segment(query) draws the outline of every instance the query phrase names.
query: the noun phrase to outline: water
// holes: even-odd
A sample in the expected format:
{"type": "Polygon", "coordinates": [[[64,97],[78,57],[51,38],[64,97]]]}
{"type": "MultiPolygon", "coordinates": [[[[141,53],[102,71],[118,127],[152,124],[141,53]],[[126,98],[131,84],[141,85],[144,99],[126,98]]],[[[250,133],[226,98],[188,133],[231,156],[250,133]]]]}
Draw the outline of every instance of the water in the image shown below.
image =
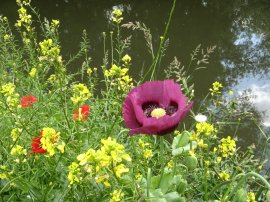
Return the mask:
{"type": "MultiPolygon", "coordinates": [[[[170,45],[162,62],[162,67],[168,66],[175,55],[186,67],[190,60],[190,53],[199,43],[205,48],[212,45],[217,45],[217,49],[210,59],[210,63],[207,67],[194,73],[195,95],[197,103],[206,95],[211,84],[217,80],[223,82],[226,95],[229,90],[234,90],[237,97],[246,97],[246,108],[251,108],[257,113],[261,114],[261,122],[263,129],[270,131],[270,58],[270,35],[270,0],[229,0],[225,1],[211,0],[178,0],[173,17],[168,35],[170,39],[170,45]]],[[[41,15],[50,19],[59,19],[61,23],[61,33],[62,51],[64,58],[68,58],[70,54],[76,53],[83,29],[85,29],[89,35],[91,48],[92,66],[98,66],[102,64],[103,51],[102,38],[102,32],[109,32],[111,28],[110,19],[111,10],[118,8],[124,10],[124,22],[135,21],[142,21],[152,30],[154,47],[156,49],[164,28],[173,1],[150,0],[146,1],[140,0],[108,0],[104,1],[92,0],[35,0],[32,4],[37,7],[41,15]]],[[[129,30],[123,30],[126,36],[133,34],[131,50],[127,51],[132,58],[132,64],[131,73],[134,78],[138,78],[138,69],[149,66],[150,56],[147,51],[142,33],[129,30]]],[[[239,132],[240,141],[249,146],[258,139],[259,130],[253,123],[242,126],[239,132]]],[[[14,24],[17,17],[15,0],[0,0],[0,13],[8,17],[14,24]]],[[[76,62],[72,68],[76,69],[81,65],[76,62]]],[[[165,75],[160,71],[158,76],[161,78],[165,75]]]]}

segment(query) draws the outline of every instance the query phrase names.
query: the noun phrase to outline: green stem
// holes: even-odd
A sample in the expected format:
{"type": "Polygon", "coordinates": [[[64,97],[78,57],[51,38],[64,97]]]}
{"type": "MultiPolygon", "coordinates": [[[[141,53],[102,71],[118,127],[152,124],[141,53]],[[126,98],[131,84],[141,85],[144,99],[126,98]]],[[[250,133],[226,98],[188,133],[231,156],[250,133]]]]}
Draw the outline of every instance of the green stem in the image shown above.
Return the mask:
{"type": "Polygon", "coordinates": [[[149,199],[150,195],[150,191],[151,179],[151,168],[148,168],[147,175],[147,196],[149,199]]]}
{"type": "Polygon", "coordinates": [[[149,70],[153,69],[152,72],[150,79],[150,80],[155,79],[156,68],[157,64],[159,64],[161,61],[161,52],[166,38],[169,27],[172,17],[173,13],[175,8],[176,0],[174,0],[173,5],[171,9],[168,21],[166,25],[166,27],[162,37],[161,40],[158,51],[156,55],[155,59],[149,70]]]}
{"type": "Polygon", "coordinates": [[[161,172],[159,181],[158,185],[158,189],[160,187],[162,180],[164,172],[165,163],[164,156],[164,138],[162,135],[160,138],[160,155],[159,159],[160,157],[161,167],[161,172]]]}
{"type": "Polygon", "coordinates": [[[110,32],[111,46],[111,67],[113,64],[114,53],[113,46],[113,32],[110,32]]]}

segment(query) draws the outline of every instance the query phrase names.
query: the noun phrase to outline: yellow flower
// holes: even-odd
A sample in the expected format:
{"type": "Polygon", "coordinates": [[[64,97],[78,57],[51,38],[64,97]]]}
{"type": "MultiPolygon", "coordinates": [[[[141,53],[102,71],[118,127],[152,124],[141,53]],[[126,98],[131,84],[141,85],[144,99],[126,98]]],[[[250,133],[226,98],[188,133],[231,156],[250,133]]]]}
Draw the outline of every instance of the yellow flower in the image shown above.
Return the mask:
{"type": "Polygon", "coordinates": [[[16,141],[20,134],[21,134],[22,130],[21,128],[14,128],[13,130],[12,128],[11,134],[12,140],[15,141],[16,141]]]}
{"type": "Polygon", "coordinates": [[[148,159],[152,157],[153,155],[153,154],[152,150],[148,149],[144,149],[146,150],[143,150],[143,154],[144,158],[148,159]]]}
{"type": "Polygon", "coordinates": [[[129,170],[130,169],[126,168],[124,164],[120,164],[114,167],[114,171],[116,175],[116,176],[120,178],[121,177],[123,173],[127,173],[129,170]]]}
{"type": "Polygon", "coordinates": [[[73,104],[77,104],[77,103],[85,101],[91,97],[92,95],[89,90],[86,86],[87,85],[85,85],[81,83],[77,84],[75,84],[72,86],[73,92],[73,97],[72,95],[71,99],[73,103],[73,104]]]}
{"type": "Polygon", "coordinates": [[[55,152],[54,148],[57,147],[56,141],[57,142],[59,140],[60,136],[60,132],[56,132],[55,129],[51,128],[43,128],[42,131],[42,136],[40,141],[41,141],[42,148],[48,151],[49,155],[49,156],[53,156],[55,153],[55,152]]]}
{"type": "Polygon", "coordinates": [[[68,178],[70,185],[74,184],[74,182],[79,182],[80,180],[79,175],[81,174],[79,166],[76,162],[72,162],[72,164],[67,168],[69,169],[68,178]]]}
{"type": "Polygon", "coordinates": [[[110,187],[111,186],[108,180],[109,176],[107,175],[98,175],[100,176],[96,176],[95,179],[96,183],[103,183],[106,187],[110,187]]]}
{"type": "Polygon", "coordinates": [[[121,23],[121,22],[123,19],[122,15],[122,11],[118,9],[119,10],[114,10],[112,13],[112,21],[117,23],[117,24],[121,23]]]}
{"type": "Polygon", "coordinates": [[[208,146],[209,145],[205,144],[203,139],[198,139],[197,142],[198,147],[207,148],[208,146]]]}
{"type": "Polygon", "coordinates": [[[173,168],[174,167],[174,163],[173,160],[170,160],[167,164],[168,169],[169,168],[173,168]]]}
{"type": "Polygon", "coordinates": [[[15,86],[13,83],[8,83],[6,84],[1,87],[1,91],[0,92],[4,94],[5,98],[6,97],[13,95],[14,92],[16,87],[15,86]]]}
{"type": "Polygon", "coordinates": [[[221,83],[216,81],[216,83],[215,81],[212,85],[212,88],[209,89],[211,93],[212,96],[216,94],[220,94],[221,93],[220,90],[223,86],[221,83]]]}
{"type": "Polygon", "coordinates": [[[221,145],[218,146],[220,153],[221,151],[222,156],[226,158],[227,157],[230,155],[232,156],[236,151],[236,145],[235,140],[231,139],[231,137],[229,136],[226,138],[222,138],[221,141],[221,145]]]}
{"type": "Polygon", "coordinates": [[[56,27],[60,24],[59,20],[52,20],[51,25],[52,23],[52,26],[56,27]]]}
{"type": "Polygon", "coordinates": [[[216,132],[216,130],[213,125],[206,122],[201,122],[203,123],[197,123],[196,126],[197,132],[200,134],[204,134],[205,136],[209,136],[216,132]]]}
{"type": "Polygon", "coordinates": [[[29,74],[32,78],[36,75],[37,71],[37,69],[36,68],[32,68],[30,72],[29,73],[29,74]]]}
{"type": "Polygon", "coordinates": [[[195,151],[194,150],[190,150],[188,151],[190,156],[196,157],[195,151]]]}
{"type": "Polygon", "coordinates": [[[254,192],[248,192],[247,197],[247,202],[256,202],[255,196],[254,192]]]}
{"type": "Polygon", "coordinates": [[[2,165],[0,167],[0,180],[3,179],[7,179],[8,177],[8,176],[7,172],[4,171],[8,168],[6,166],[2,165]]]}
{"type": "Polygon", "coordinates": [[[131,57],[130,56],[126,54],[122,59],[122,61],[126,64],[130,63],[131,61],[131,57]]]}
{"type": "Polygon", "coordinates": [[[57,149],[62,153],[64,153],[65,147],[66,144],[63,142],[57,146],[57,149]]]}
{"type": "Polygon", "coordinates": [[[10,35],[6,34],[5,33],[4,38],[5,41],[9,39],[10,37],[10,35]]]}
{"type": "Polygon", "coordinates": [[[224,171],[220,173],[219,172],[219,176],[222,180],[227,181],[230,179],[230,175],[226,172],[224,171]]]}
{"type": "Polygon", "coordinates": [[[114,190],[113,193],[110,194],[111,198],[110,196],[110,202],[119,202],[123,199],[124,195],[124,193],[120,190],[114,190]]]}
{"type": "Polygon", "coordinates": [[[26,149],[23,149],[23,147],[19,145],[15,145],[11,150],[10,154],[14,156],[18,156],[25,155],[27,154],[26,149]]]}

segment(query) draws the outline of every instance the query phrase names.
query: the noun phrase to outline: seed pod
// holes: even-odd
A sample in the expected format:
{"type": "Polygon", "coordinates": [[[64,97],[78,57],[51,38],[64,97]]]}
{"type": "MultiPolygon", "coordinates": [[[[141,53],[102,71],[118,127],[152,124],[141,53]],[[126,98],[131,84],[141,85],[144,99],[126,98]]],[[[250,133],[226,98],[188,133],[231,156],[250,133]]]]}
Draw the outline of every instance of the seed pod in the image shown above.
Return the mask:
{"type": "Polygon", "coordinates": [[[185,156],[184,159],[184,163],[183,161],[184,165],[188,167],[188,169],[193,170],[197,167],[198,161],[196,157],[194,156],[185,156]]]}
{"type": "Polygon", "coordinates": [[[183,179],[181,179],[178,184],[177,187],[177,192],[180,194],[184,192],[186,190],[187,186],[187,181],[183,179]]]}
{"type": "Polygon", "coordinates": [[[236,195],[236,200],[234,201],[241,202],[246,202],[247,200],[247,193],[245,189],[243,188],[239,188],[241,189],[237,190],[236,195]]]}

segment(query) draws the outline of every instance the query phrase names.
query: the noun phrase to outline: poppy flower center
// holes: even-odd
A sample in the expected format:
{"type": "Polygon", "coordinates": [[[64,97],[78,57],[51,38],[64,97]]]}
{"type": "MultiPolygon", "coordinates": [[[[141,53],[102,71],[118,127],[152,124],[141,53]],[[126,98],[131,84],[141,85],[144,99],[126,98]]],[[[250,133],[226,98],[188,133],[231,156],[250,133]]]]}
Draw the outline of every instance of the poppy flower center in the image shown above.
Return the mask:
{"type": "Polygon", "coordinates": [[[158,118],[166,115],[166,111],[162,108],[156,108],[154,109],[153,109],[151,113],[151,117],[153,117],[158,118]]]}
{"type": "Polygon", "coordinates": [[[165,107],[165,108],[160,106],[158,103],[154,102],[147,102],[142,105],[142,108],[144,112],[144,116],[149,117],[147,118],[153,117],[157,117],[155,118],[161,117],[167,115],[171,116],[177,112],[178,108],[178,107],[177,103],[173,102],[170,103],[169,106],[165,107]]]}

